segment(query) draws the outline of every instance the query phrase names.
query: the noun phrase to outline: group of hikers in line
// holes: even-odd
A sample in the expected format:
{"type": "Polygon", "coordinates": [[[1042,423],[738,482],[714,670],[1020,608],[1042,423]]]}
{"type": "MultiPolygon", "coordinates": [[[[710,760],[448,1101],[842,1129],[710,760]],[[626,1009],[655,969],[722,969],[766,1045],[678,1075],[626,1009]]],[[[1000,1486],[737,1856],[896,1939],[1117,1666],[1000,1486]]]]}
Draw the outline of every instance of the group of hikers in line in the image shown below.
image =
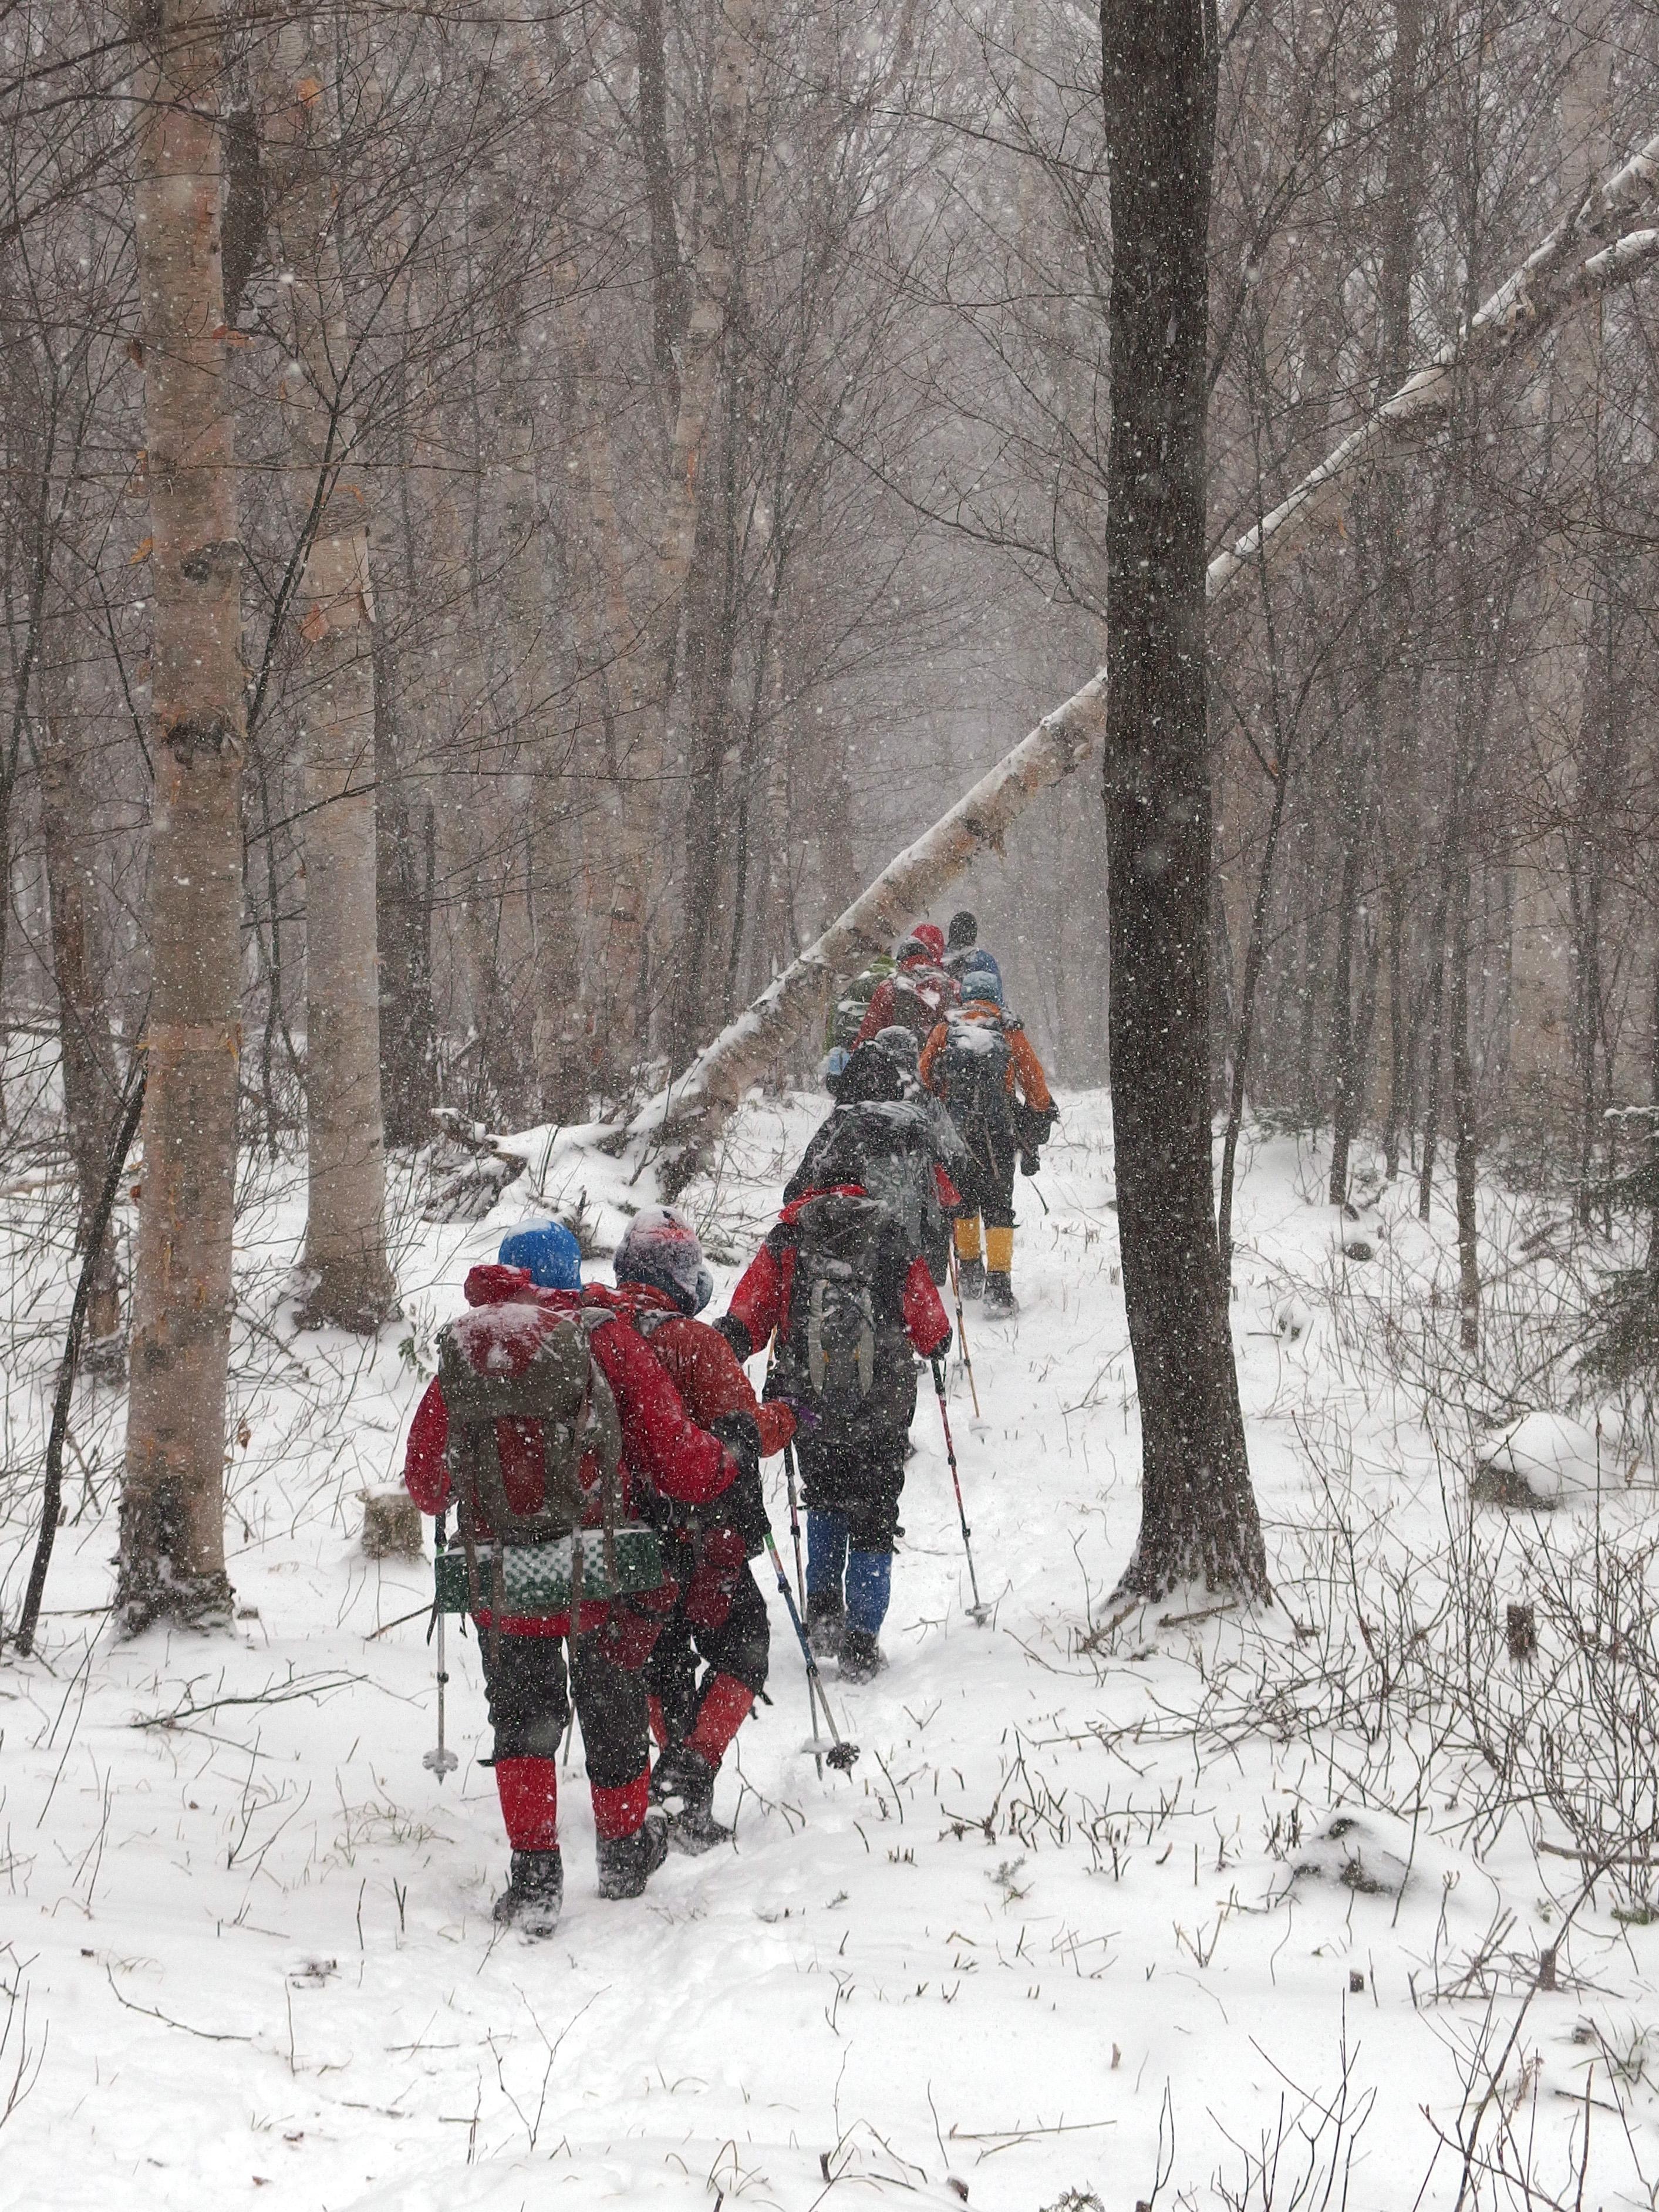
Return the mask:
{"type": "Polygon", "coordinates": [[[748,1563],[768,1548],[791,1611],[763,1499],[761,1461],[788,1454],[792,1521],[797,1465],[807,1512],[802,1635],[810,1666],[834,1660],[843,1684],[866,1683],[878,1672],[920,1363],[931,1363],[943,1407],[943,1360],[952,1337],[939,1287],[1010,1313],[1015,1164],[1032,1173],[1056,1115],[1037,1056],[1003,1003],[1000,975],[965,912],[943,933],[924,925],[860,977],[833,1012],[823,1077],[835,1103],[785,1188],[783,1209],[714,1323],[699,1319],[714,1288],[695,1229],[672,1208],[650,1207],[634,1216],[613,1256],[614,1286],[584,1282],[578,1239],[556,1221],[515,1228],[465,1282],[466,1309],[439,1336],[439,1371],[419,1403],[406,1445],[405,1484],[421,1510],[439,1516],[441,1604],[447,1511],[453,1506],[465,1574],[455,1608],[471,1612],[480,1636],[497,1790],[512,1858],[495,1920],[537,1937],[556,1927],[563,1898],[556,1762],[573,1705],[582,1730],[602,1898],[637,1897],[671,1847],[697,1853],[730,1839],[712,1804],[721,1761],[768,1681],[769,1616],[748,1563]],[[764,1351],[768,1367],[757,1397],[744,1364],[764,1351]]]}

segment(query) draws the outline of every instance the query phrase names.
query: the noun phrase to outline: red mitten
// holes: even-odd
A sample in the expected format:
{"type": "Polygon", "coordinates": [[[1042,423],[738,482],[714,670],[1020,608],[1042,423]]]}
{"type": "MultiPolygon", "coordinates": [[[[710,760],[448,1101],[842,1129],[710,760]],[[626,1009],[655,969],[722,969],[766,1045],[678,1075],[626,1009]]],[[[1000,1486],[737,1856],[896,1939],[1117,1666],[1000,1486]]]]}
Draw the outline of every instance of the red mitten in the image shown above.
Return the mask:
{"type": "Polygon", "coordinates": [[[677,1583],[668,1578],[655,1590],[631,1594],[628,1598],[614,1600],[599,1633],[605,1655],[623,1672],[636,1673],[646,1664],[679,1595],[677,1583]]]}

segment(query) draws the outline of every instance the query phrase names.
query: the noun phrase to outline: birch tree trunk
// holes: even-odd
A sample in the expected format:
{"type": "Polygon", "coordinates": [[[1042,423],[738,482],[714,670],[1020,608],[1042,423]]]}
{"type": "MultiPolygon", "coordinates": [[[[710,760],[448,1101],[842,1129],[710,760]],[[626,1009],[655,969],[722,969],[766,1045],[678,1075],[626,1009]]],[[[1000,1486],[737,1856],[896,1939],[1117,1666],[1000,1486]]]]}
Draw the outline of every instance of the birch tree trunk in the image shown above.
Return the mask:
{"type": "Polygon", "coordinates": [[[654,879],[661,873],[657,853],[668,720],[673,701],[675,650],[704,500],[718,492],[717,472],[707,466],[707,447],[730,313],[752,50],[760,0],[718,0],[709,105],[709,191],[690,278],[690,308],[680,353],[661,530],[655,550],[647,662],[659,685],[657,702],[637,720],[626,763],[624,796],[603,966],[608,990],[615,994],[604,1013],[613,1060],[623,1060],[642,1046],[645,1010],[635,995],[631,1011],[625,994],[646,965],[645,938],[654,879]]]}
{"type": "Polygon", "coordinates": [[[117,1611],[128,1634],[161,1617],[202,1625],[228,1620],[232,1600],[223,1552],[222,1479],[232,1274],[242,849],[239,799],[246,730],[240,648],[241,559],[221,268],[220,13],[213,0],[134,0],[130,21],[139,56],[136,204],[151,536],[153,817],[149,928],[153,962],[125,1469],[121,1503],[117,1611]]]}
{"type": "Polygon", "coordinates": [[[336,58],[315,17],[295,16],[284,22],[276,42],[273,108],[266,129],[279,189],[276,222],[284,267],[289,362],[279,390],[289,435],[294,506],[308,533],[294,606],[301,651],[297,671],[305,749],[306,816],[307,1221],[302,1266],[312,1280],[299,1316],[301,1326],[337,1326],[370,1334],[396,1310],[396,1291],[386,1255],[376,898],[375,686],[368,503],[362,484],[343,475],[356,454],[356,434],[343,390],[349,354],[330,138],[336,58]]]}

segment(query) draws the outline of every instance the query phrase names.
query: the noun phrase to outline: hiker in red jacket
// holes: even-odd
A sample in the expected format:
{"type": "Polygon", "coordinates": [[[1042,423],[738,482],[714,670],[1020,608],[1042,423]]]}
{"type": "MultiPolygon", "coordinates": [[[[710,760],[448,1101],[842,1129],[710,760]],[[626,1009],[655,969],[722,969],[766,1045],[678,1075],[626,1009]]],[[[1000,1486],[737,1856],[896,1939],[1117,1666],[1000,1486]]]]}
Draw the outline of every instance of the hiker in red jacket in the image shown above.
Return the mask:
{"type": "MultiPolygon", "coordinates": [[[[612,1600],[582,1598],[574,1625],[569,1612],[508,1613],[495,1620],[487,1602],[476,1607],[495,1741],[495,1776],[513,1856],[511,1882],[495,1906],[497,1919],[535,1936],[552,1932],[562,1902],[562,1868],[557,1841],[556,1758],[574,1697],[582,1730],[598,1841],[599,1894],[608,1898],[638,1896],[667,1850],[662,1820],[648,1821],[648,1736],[645,1688],[639,1671],[678,1593],[672,1585],[612,1600]],[[562,1642],[573,1643],[568,1686],[562,1642]]],[[[530,1267],[484,1264],[469,1272],[464,1295],[489,1340],[491,1364],[526,1361],[551,1331],[576,1326],[586,1339],[595,1414],[613,1407],[620,1443],[621,1516],[660,1520],[670,1506],[708,1506],[732,1486],[739,1468],[730,1450],[693,1422],[665,1373],[623,1316],[584,1317],[571,1267],[546,1231],[546,1263],[530,1267]]],[[[422,1511],[441,1513],[451,1498],[450,1413],[436,1378],[422,1398],[407,1442],[404,1484],[422,1511]]],[[[539,1421],[499,1419],[492,1424],[503,1495],[512,1515],[532,1515],[544,1509],[549,1456],[539,1421]]],[[[599,1526],[605,1509],[594,1424],[590,1421],[579,1464],[583,1526],[599,1526]]]]}
{"type": "Polygon", "coordinates": [[[865,1045],[890,1026],[906,1028],[916,1037],[919,1048],[961,996],[957,982],[944,969],[945,937],[935,926],[923,924],[896,947],[896,971],[877,987],[856,1035],[855,1047],[865,1045]]]}
{"type": "Polygon", "coordinates": [[[713,1291],[695,1230],[673,1209],[653,1207],[635,1216],[615,1255],[616,1291],[590,1286],[586,1299],[611,1303],[625,1312],[665,1368],[694,1418],[727,1444],[743,1466],[741,1480],[711,1506],[674,1516],[673,1534],[665,1538],[667,1569],[679,1587],[679,1600],[645,1668],[653,1729],[661,1749],[652,1778],[652,1797],[670,1810],[670,1844],[688,1852],[701,1852],[730,1839],[731,1830],[712,1816],[712,1796],[721,1759],[766,1685],[770,1629],[765,1603],[747,1563],[762,1550],[768,1518],[761,1492],[760,1460],[782,1450],[794,1433],[794,1417],[787,1405],[760,1402],[724,1335],[696,1317],[713,1291]]]}
{"type": "Polygon", "coordinates": [[[719,1327],[742,1360],[775,1340],[765,1395],[789,1401],[803,1417],[798,1449],[808,1510],[808,1629],[817,1655],[837,1656],[843,1680],[866,1682],[885,1663],[877,1640],[888,1606],[908,1437],[917,1397],[914,1353],[928,1359],[947,1347],[951,1332],[925,1259],[901,1216],[855,1183],[803,1194],[788,1205],[740,1280],[719,1327]]]}

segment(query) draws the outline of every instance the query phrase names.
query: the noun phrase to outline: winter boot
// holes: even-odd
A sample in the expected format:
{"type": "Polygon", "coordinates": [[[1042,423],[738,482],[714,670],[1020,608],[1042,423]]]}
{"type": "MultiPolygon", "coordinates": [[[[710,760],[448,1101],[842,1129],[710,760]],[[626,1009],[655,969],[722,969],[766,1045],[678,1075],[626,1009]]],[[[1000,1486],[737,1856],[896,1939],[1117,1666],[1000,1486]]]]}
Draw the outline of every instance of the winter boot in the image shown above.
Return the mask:
{"type": "Polygon", "coordinates": [[[600,1838],[597,1842],[598,1887],[600,1898],[613,1900],[635,1898],[642,1893],[651,1875],[662,1866],[668,1850],[668,1824],[659,1811],[649,1813],[641,1826],[628,1836],[611,1838],[600,1838]]]}
{"type": "Polygon", "coordinates": [[[809,1645],[817,1659],[833,1659],[841,1656],[845,1625],[845,1605],[841,1591],[808,1592],[805,1625],[809,1645]]]}
{"type": "Polygon", "coordinates": [[[563,1896],[562,1854],[556,1849],[512,1852],[509,1885],[495,1903],[493,1917],[502,1927],[515,1927],[528,1938],[539,1939],[551,1936],[559,1923],[563,1896]]]}
{"type": "Polygon", "coordinates": [[[959,1261],[958,1278],[960,1294],[964,1300],[979,1299],[985,1293],[987,1279],[985,1263],[981,1257],[959,1261]]]}
{"type": "Polygon", "coordinates": [[[1006,1316],[1017,1314],[1018,1306],[1012,1288],[1011,1276],[1006,1273],[993,1271],[986,1273],[984,1288],[984,1303],[987,1312],[991,1315],[1006,1316]]]}
{"type": "Polygon", "coordinates": [[[881,1652],[876,1635],[849,1626],[843,1634],[839,1656],[839,1677],[844,1682],[859,1686],[868,1682],[889,1664],[881,1652]]]}
{"type": "Polygon", "coordinates": [[[714,1819],[711,1806],[716,1771],[696,1748],[684,1743],[671,1747],[659,1759],[651,1778],[652,1796],[666,1812],[669,1847],[689,1855],[698,1855],[732,1840],[732,1829],[714,1819]]]}

